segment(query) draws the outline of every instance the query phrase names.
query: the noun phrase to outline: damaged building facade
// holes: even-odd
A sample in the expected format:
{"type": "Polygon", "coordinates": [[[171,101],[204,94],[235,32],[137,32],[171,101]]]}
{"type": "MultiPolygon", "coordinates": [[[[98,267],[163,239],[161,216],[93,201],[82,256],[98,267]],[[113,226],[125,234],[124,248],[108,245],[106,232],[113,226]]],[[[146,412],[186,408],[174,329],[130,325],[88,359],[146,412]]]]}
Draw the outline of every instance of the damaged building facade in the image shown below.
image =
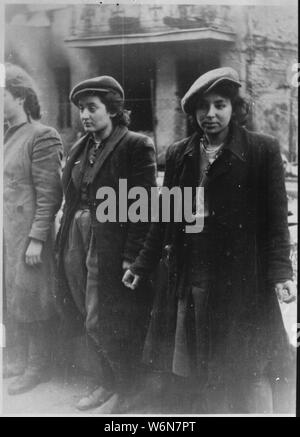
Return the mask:
{"type": "Polygon", "coordinates": [[[103,4],[99,2],[94,4],[6,5],[6,30],[5,53],[6,61],[18,64],[28,70],[38,83],[43,110],[43,119],[62,133],[66,149],[71,145],[81,129],[76,108],[72,108],[68,100],[69,92],[74,84],[89,77],[107,74],[114,76],[125,87],[126,107],[132,111],[132,130],[145,132],[155,140],[159,164],[163,166],[166,148],[175,141],[189,134],[190,128],[187,120],[180,107],[180,101],[192,82],[201,74],[212,68],[231,66],[239,72],[242,84],[242,91],[250,97],[251,107],[250,128],[277,136],[289,160],[297,161],[297,87],[292,85],[292,66],[297,63],[297,7],[256,6],[159,4],[103,4]]]}

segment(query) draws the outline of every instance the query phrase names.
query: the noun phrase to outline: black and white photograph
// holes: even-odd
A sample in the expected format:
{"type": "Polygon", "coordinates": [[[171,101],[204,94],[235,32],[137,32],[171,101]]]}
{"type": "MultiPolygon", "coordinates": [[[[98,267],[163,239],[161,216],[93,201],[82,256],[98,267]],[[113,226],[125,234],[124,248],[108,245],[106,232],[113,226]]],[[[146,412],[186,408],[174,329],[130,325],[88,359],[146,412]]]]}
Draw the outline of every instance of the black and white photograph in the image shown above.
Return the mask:
{"type": "Polygon", "coordinates": [[[281,416],[296,417],[298,328],[297,317],[298,173],[298,94],[300,65],[298,61],[298,0],[185,0],[154,2],[131,0],[5,0],[0,6],[0,79],[1,203],[0,408],[1,417],[106,417],[105,431],[199,431],[193,418],[212,416],[255,417],[281,416]],[[133,417],[145,418],[144,427],[133,423],[133,417]],[[129,420],[124,429],[118,417],[129,420]]]}

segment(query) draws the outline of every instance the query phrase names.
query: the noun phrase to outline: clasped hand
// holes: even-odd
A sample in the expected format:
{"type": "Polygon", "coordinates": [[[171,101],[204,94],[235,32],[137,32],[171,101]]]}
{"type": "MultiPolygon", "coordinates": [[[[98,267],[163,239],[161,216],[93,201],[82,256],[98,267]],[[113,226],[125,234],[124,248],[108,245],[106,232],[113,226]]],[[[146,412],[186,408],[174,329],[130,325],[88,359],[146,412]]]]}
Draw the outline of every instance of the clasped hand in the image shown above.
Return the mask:
{"type": "Polygon", "coordinates": [[[287,281],[280,283],[276,283],[275,286],[275,291],[279,300],[279,302],[290,303],[296,300],[297,291],[295,283],[291,280],[287,280],[287,281]]]}
{"type": "Polygon", "coordinates": [[[128,268],[125,272],[122,279],[123,284],[128,288],[135,290],[139,285],[141,278],[140,276],[135,274],[131,272],[130,268],[128,268]]]}

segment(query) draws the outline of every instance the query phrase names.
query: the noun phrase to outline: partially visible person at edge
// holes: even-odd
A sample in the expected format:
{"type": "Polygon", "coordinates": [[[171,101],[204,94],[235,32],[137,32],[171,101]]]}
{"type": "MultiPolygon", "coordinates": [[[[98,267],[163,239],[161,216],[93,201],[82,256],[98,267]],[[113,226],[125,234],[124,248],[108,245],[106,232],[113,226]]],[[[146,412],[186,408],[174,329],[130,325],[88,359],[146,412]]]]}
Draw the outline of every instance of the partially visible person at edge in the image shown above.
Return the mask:
{"type": "Polygon", "coordinates": [[[96,377],[96,388],[78,402],[77,408],[81,410],[100,407],[97,412],[108,413],[120,411],[125,396],[134,386],[134,376],[138,375],[142,348],[146,331],[151,304],[151,293],[145,288],[134,294],[123,285],[121,281],[124,272],[136,257],[143,243],[149,229],[149,223],[123,223],[117,212],[116,222],[102,222],[97,219],[96,212],[100,200],[96,200],[96,193],[100,187],[112,187],[116,195],[116,211],[119,207],[119,179],[127,179],[128,190],[134,186],[144,187],[148,192],[156,183],[155,150],[152,141],[146,136],[128,130],[129,114],[124,108],[124,92],[122,86],[111,76],[101,76],[83,81],[75,86],[70,95],[71,102],[78,107],[80,118],[86,133],[71,149],[63,174],[63,185],[65,197],[65,205],[57,242],[60,291],[58,302],[65,320],[75,335],[75,328],[84,325],[90,347],[96,351],[99,359],[99,373],[96,377]],[[69,322],[76,321],[80,322],[74,324],[72,330],[69,322]]]}
{"type": "Polygon", "coordinates": [[[51,337],[57,316],[54,303],[55,286],[54,235],[54,224],[55,216],[60,207],[62,199],[61,174],[62,143],[59,135],[54,128],[46,126],[40,122],[40,107],[34,83],[30,76],[19,66],[7,64],[5,69],[6,75],[4,94],[4,118],[8,125],[4,138],[4,202],[3,206],[4,258],[4,318],[7,329],[7,346],[3,373],[4,377],[19,376],[8,387],[9,394],[13,395],[25,392],[50,377],[51,337]]]}
{"type": "Polygon", "coordinates": [[[275,138],[250,131],[240,125],[247,112],[247,104],[239,93],[240,82],[236,71],[228,67],[211,70],[199,77],[182,99],[182,110],[192,118],[196,128],[193,135],[174,144],[167,152],[164,185],[168,187],[204,186],[204,227],[201,233],[185,234],[185,223],[153,224],[142,250],[123,278],[124,284],[133,289],[160,263],[160,273],[151,321],[144,349],[144,361],[157,369],[175,374],[198,390],[194,407],[196,413],[272,413],[276,403],[280,411],[294,412],[286,397],[294,382],[291,350],[284,326],[278,301],[288,303],[295,299],[295,287],[292,281],[293,274],[289,254],[289,234],[287,220],[287,199],[279,144],[275,138]],[[164,273],[163,262],[168,266],[168,273],[164,273]]]}

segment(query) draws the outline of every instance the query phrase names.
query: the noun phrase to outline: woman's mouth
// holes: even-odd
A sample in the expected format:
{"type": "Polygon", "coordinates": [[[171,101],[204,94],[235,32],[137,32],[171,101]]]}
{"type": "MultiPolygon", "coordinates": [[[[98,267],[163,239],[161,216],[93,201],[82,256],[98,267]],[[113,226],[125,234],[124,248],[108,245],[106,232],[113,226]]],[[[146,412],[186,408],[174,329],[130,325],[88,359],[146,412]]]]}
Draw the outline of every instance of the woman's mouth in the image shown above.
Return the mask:
{"type": "Polygon", "coordinates": [[[219,125],[215,122],[207,122],[203,124],[204,127],[208,127],[210,128],[218,126],[219,125]]]}

